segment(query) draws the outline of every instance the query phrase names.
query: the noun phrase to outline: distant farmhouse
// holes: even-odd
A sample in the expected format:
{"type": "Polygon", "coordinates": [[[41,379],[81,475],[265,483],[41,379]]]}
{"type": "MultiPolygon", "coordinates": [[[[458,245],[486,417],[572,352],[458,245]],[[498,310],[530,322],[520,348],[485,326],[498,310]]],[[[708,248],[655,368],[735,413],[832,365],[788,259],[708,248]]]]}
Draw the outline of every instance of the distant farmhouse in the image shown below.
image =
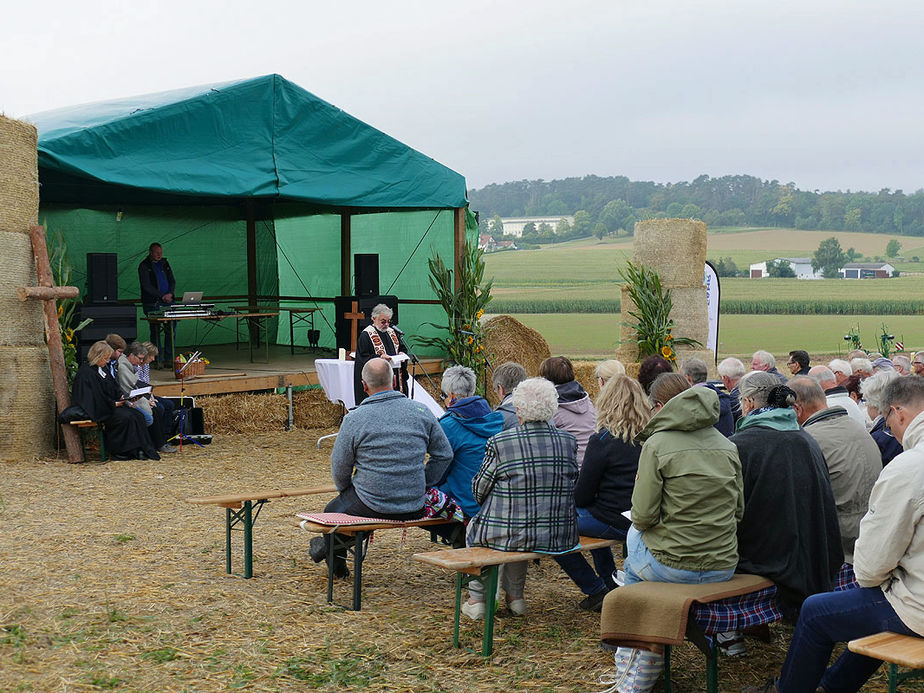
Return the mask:
{"type": "MultiPolygon", "coordinates": [[[[812,262],[811,258],[803,258],[775,258],[771,261],[776,262],[784,261],[788,262],[798,279],[819,279],[823,278],[820,270],[816,273],[812,268],[812,262]]],[[[750,278],[759,278],[768,277],[767,265],[768,261],[749,265],[750,274],[750,278]]]]}
{"type": "Polygon", "coordinates": [[[882,278],[887,278],[892,277],[895,271],[895,267],[889,263],[883,262],[875,263],[847,263],[840,271],[841,275],[847,279],[882,278]]]}
{"type": "MultiPolygon", "coordinates": [[[[892,277],[895,270],[893,265],[883,262],[875,263],[848,263],[838,271],[841,278],[852,279],[877,278],[887,278],[892,277]]],[[[787,261],[799,279],[823,279],[821,269],[816,273],[812,268],[812,258],[774,258],[771,262],[787,261]]],[[[749,265],[749,278],[759,278],[768,277],[767,267],[768,261],[749,265]]]]}
{"type": "Polygon", "coordinates": [[[502,218],[504,234],[518,237],[522,237],[523,229],[528,223],[532,222],[538,230],[539,225],[544,223],[555,229],[561,220],[566,220],[570,226],[574,224],[574,217],[569,215],[559,215],[557,216],[532,217],[502,218]]]}
{"type": "Polygon", "coordinates": [[[487,234],[479,234],[479,249],[487,253],[502,250],[518,250],[514,242],[515,241],[495,241],[494,238],[487,234]]]}

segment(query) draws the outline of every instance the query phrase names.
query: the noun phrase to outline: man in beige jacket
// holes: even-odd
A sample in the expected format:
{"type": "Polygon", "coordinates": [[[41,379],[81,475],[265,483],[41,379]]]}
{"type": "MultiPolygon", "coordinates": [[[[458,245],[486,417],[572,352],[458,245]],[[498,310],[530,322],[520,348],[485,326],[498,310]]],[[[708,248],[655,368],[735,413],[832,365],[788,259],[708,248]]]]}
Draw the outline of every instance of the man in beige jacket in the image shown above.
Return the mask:
{"type": "Polygon", "coordinates": [[[845,651],[830,668],[826,668],[835,643],[847,641],[886,630],[901,634],[924,636],[924,378],[916,375],[896,378],[886,386],[883,396],[883,412],[892,431],[905,449],[882,472],[872,491],[868,511],[861,522],[854,554],[854,571],[862,588],[814,595],[804,603],[780,677],[761,688],[749,688],[744,691],[814,692],[819,685],[824,691],[858,691],[880,665],[880,661],[845,651]]]}

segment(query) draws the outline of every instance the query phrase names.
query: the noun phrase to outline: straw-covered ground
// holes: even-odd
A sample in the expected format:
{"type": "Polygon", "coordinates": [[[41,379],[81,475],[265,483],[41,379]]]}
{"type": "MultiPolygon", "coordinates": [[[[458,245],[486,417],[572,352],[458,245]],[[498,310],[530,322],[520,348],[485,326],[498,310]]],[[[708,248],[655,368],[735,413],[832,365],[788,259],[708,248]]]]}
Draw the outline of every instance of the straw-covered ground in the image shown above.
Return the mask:
{"type": "MultiPolygon", "coordinates": [[[[423,531],[383,532],[374,538],[365,568],[363,611],[356,613],[326,604],[324,571],[307,557],[308,536],[289,523],[295,511],[320,509],[330,496],[284,499],[268,503],[255,526],[255,579],[247,580],[224,573],[223,518],[219,508],[183,503],[185,497],[253,489],[329,483],[329,442],[320,453],[314,441],[331,428],[218,435],[206,449],[187,448],[157,461],[70,465],[59,459],[3,463],[0,519],[0,691],[76,691],[108,689],[130,691],[292,690],[463,691],[529,689],[555,691],[593,691],[597,676],[611,668],[613,659],[598,646],[598,615],[577,610],[580,594],[551,560],[530,568],[527,591],[530,613],[524,618],[500,617],[493,659],[451,647],[453,576],[410,560],[414,552],[433,549],[423,531]]],[[[789,629],[775,625],[772,645],[752,643],[749,658],[721,661],[721,690],[736,690],[777,670],[785,652],[789,629]]],[[[703,658],[687,644],[675,655],[676,691],[703,691],[703,658]]],[[[477,650],[481,640],[479,628],[464,623],[463,643],[477,650]]],[[[338,581],[337,601],[349,601],[349,582],[338,581]]],[[[241,568],[240,535],[235,534],[235,570],[241,568]]]]}

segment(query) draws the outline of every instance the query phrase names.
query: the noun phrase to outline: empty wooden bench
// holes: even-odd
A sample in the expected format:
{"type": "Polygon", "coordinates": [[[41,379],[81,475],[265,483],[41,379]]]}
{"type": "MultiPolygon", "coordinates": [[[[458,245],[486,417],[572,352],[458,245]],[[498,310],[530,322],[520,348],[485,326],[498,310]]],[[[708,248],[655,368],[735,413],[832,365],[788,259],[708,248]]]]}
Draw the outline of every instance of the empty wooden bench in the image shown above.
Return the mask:
{"type": "Polygon", "coordinates": [[[264,504],[273,499],[328,493],[336,493],[336,487],[331,484],[326,486],[267,490],[194,498],[187,498],[185,502],[202,505],[214,505],[225,509],[226,561],[226,573],[232,573],[231,553],[231,531],[240,524],[243,532],[244,571],[243,578],[248,579],[253,576],[253,526],[264,504]]]}
{"type": "MultiPolygon", "coordinates": [[[[499,565],[514,563],[547,557],[552,554],[529,552],[506,552],[483,547],[468,547],[466,548],[442,550],[414,554],[413,558],[424,563],[456,572],[456,598],[454,616],[453,647],[459,647],[459,630],[462,599],[462,588],[473,580],[482,580],[484,585],[485,603],[485,618],[482,651],[483,656],[492,655],[499,565]]],[[[574,551],[587,551],[621,544],[622,541],[580,536],[579,541],[580,547],[574,551]]]]}
{"type": "Polygon", "coordinates": [[[889,684],[889,693],[895,693],[900,682],[911,679],[924,677],[924,638],[902,635],[890,632],[882,632],[866,637],[850,641],[847,648],[855,653],[883,661],[889,664],[888,680],[889,684]],[[900,673],[898,669],[899,665],[913,670],[900,673]]]}
{"type": "MultiPolygon", "coordinates": [[[[327,556],[333,556],[336,551],[344,550],[353,556],[353,577],[352,610],[361,611],[362,579],[362,570],[370,539],[376,530],[401,529],[449,524],[454,521],[446,518],[423,518],[415,520],[386,520],[351,516],[335,513],[298,513],[292,521],[303,530],[323,534],[327,542],[327,556]]],[[[328,584],[327,597],[328,603],[333,603],[334,561],[328,560],[328,584]]],[[[431,540],[436,538],[431,533],[431,540]]]]}

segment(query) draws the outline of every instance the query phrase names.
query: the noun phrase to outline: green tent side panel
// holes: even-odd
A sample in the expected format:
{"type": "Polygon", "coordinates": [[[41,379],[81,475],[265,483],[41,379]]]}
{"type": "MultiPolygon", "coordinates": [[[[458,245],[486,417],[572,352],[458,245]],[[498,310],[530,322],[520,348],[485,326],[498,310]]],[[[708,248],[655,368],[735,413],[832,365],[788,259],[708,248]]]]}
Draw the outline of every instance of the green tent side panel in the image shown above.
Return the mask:
{"type": "Polygon", "coordinates": [[[465,180],[459,174],[277,75],[267,76],[59,109],[27,117],[39,130],[39,168],[43,202],[110,203],[196,203],[197,199],[272,198],[299,201],[322,207],[401,208],[452,208],[466,205],[465,180]]]}
{"type": "MultiPolygon", "coordinates": [[[[379,293],[397,295],[399,300],[433,300],[435,296],[429,284],[428,258],[438,251],[447,260],[453,253],[453,213],[447,210],[397,212],[386,214],[354,215],[351,220],[351,254],[363,252],[376,252],[379,256],[379,293]]],[[[275,221],[279,268],[279,292],[280,296],[332,297],[340,294],[340,218],[336,215],[300,216],[290,214],[275,221]]],[[[401,302],[399,306],[400,325],[420,356],[443,356],[438,350],[416,346],[416,339],[421,336],[434,336],[440,332],[427,323],[446,323],[445,313],[440,305],[418,305],[401,302]]],[[[319,345],[333,349],[336,342],[334,305],[329,301],[288,302],[282,301],[282,305],[316,307],[320,311],[314,314],[315,328],[321,331],[319,345]]],[[[296,345],[307,345],[307,325],[299,325],[295,333],[296,345]]],[[[281,343],[288,343],[288,320],[280,320],[277,339],[281,343]]]]}
{"type": "MultiPolygon", "coordinates": [[[[137,267],[147,254],[151,242],[160,242],[177,279],[176,292],[181,296],[184,291],[203,291],[206,297],[247,294],[246,226],[237,207],[139,207],[80,209],[43,205],[39,220],[45,226],[49,243],[53,244],[59,232],[64,239],[72,267],[72,283],[86,295],[86,253],[117,253],[119,300],[140,299],[140,290],[137,267]]],[[[276,252],[272,222],[258,222],[256,226],[258,292],[263,295],[277,295],[278,285],[276,252]]],[[[197,321],[180,321],[177,344],[216,344],[233,342],[235,338],[235,321],[225,320],[216,323],[207,331],[208,324],[197,321]]],[[[144,342],[150,337],[148,327],[138,307],[138,336],[144,342]]],[[[247,329],[242,326],[242,340],[247,329]]]]}

